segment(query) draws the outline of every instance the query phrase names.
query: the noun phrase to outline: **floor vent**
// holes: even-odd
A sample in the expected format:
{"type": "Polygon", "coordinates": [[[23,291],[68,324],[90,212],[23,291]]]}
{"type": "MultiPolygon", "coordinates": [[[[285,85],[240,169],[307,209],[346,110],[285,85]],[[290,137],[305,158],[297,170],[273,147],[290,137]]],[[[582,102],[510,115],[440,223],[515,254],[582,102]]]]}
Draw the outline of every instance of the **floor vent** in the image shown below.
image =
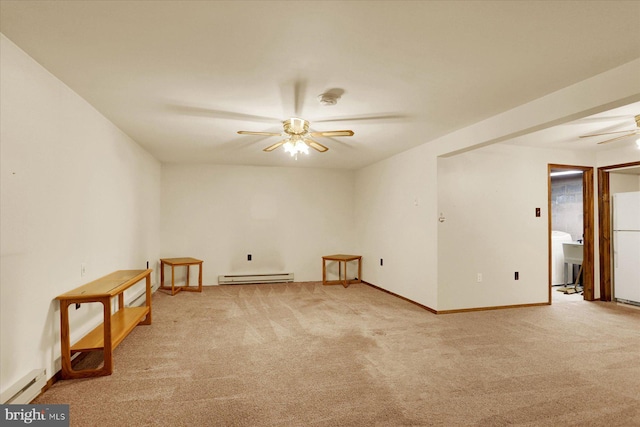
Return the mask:
{"type": "Polygon", "coordinates": [[[28,404],[40,394],[42,389],[46,383],[46,373],[45,369],[35,369],[12,386],[7,389],[0,397],[0,403],[5,404],[28,404]]]}
{"type": "Polygon", "coordinates": [[[218,276],[218,284],[252,284],[275,283],[294,282],[294,273],[280,273],[278,274],[263,274],[241,275],[222,275],[218,276]]]}

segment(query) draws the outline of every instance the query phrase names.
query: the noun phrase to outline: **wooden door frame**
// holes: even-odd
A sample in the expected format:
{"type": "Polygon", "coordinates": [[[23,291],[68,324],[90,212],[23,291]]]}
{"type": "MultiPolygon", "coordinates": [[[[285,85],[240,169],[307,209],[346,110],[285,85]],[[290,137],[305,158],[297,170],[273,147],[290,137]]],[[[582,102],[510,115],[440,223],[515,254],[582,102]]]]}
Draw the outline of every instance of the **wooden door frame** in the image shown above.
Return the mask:
{"type": "Polygon", "coordinates": [[[595,240],[594,229],[594,167],[588,166],[580,166],[560,164],[548,164],[548,234],[548,300],[550,305],[552,301],[552,226],[551,173],[552,169],[557,169],[578,170],[582,171],[583,191],[583,262],[582,266],[583,282],[583,299],[589,301],[594,301],[594,244],[595,240]]]}
{"type": "Polygon", "coordinates": [[[599,256],[600,278],[600,301],[612,301],[612,274],[611,241],[612,226],[611,211],[610,188],[609,173],[618,169],[636,166],[640,166],[640,161],[601,167],[598,168],[598,203],[599,225],[599,256]]]}

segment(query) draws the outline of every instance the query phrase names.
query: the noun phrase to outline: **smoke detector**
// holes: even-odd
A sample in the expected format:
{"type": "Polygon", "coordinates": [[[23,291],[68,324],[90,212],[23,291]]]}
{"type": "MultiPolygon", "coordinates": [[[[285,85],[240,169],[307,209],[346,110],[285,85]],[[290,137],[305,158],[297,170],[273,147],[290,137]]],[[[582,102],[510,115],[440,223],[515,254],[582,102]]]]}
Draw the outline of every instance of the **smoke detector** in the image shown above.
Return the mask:
{"type": "Polygon", "coordinates": [[[341,96],[345,90],[336,88],[335,89],[331,89],[317,96],[321,105],[329,106],[336,105],[341,96]]]}

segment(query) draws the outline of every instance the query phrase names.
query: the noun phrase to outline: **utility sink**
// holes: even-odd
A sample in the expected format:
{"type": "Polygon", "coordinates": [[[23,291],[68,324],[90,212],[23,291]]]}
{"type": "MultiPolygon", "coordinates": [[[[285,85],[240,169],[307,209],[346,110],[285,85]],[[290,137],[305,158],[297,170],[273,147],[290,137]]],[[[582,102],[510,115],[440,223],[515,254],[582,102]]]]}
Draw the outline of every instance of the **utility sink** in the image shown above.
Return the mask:
{"type": "Polygon", "coordinates": [[[583,260],[583,243],[576,242],[572,242],[568,243],[566,241],[563,245],[564,262],[571,264],[582,264],[583,260]]]}

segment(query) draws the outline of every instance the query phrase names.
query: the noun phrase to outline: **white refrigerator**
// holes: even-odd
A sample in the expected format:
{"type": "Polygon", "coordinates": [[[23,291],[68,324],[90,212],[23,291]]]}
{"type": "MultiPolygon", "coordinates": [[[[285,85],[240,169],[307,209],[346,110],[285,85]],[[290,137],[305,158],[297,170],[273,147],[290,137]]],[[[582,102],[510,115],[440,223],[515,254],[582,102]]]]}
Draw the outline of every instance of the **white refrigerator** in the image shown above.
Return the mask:
{"type": "Polygon", "coordinates": [[[627,192],[613,194],[613,252],[614,274],[613,281],[615,299],[640,304],[640,192],[627,192]]]}

